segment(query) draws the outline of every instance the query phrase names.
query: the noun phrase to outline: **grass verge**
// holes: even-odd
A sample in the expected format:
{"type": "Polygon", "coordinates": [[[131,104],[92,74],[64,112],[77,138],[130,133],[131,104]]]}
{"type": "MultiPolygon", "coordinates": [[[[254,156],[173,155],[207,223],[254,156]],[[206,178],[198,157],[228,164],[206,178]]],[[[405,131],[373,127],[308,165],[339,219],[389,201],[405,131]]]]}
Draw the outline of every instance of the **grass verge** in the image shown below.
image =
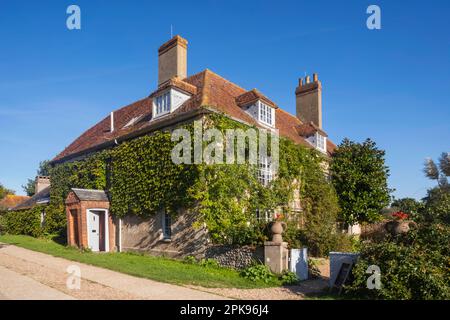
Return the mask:
{"type": "Polygon", "coordinates": [[[75,248],[68,247],[58,244],[51,240],[47,239],[38,239],[27,236],[15,235],[0,235],[0,242],[15,245],[24,248],[62,258],[108,269],[135,276],[173,284],[184,285],[194,285],[212,288],[257,288],[272,287],[282,285],[276,280],[270,283],[265,283],[262,281],[251,281],[240,276],[238,271],[226,268],[214,267],[206,267],[195,264],[189,264],[178,260],[147,255],[128,253],[104,253],[100,254],[96,253],[81,251],[75,248]]]}

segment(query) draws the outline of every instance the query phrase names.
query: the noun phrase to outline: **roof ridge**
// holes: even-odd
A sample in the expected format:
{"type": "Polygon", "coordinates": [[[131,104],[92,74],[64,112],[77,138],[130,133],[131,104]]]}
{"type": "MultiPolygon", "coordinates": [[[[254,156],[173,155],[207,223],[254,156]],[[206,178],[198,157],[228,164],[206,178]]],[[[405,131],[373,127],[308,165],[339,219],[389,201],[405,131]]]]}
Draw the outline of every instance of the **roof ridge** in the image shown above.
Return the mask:
{"type": "Polygon", "coordinates": [[[229,80],[213,71],[207,68],[203,71],[208,72],[215,76],[220,78],[225,81],[242,90],[247,92],[248,90],[244,88],[229,80]]]}
{"type": "Polygon", "coordinates": [[[88,191],[101,192],[105,192],[105,190],[96,189],[92,189],[76,188],[71,188],[71,190],[79,190],[88,191]]]}

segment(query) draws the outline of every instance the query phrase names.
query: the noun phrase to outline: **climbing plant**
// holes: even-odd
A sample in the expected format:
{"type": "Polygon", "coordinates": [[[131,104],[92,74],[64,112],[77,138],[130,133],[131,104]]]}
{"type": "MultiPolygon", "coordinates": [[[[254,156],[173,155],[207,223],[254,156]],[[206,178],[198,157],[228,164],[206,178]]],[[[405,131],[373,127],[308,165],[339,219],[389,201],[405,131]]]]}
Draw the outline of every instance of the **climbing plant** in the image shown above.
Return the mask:
{"type": "MultiPolygon", "coordinates": [[[[59,164],[53,167],[50,172],[52,187],[51,197],[52,215],[55,222],[55,229],[63,230],[62,226],[65,221],[64,202],[71,188],[100,189],[108,191],[111,203],[111,212],[118,217],[132,214],[149,217],[162,208],[175,215],[181,207],[194,210],[198,213],[194,228],[206,224],[211,239],[217,243],[239,244],[260,243],[267,239],[267,222],[256,219],[256,211],[280,211],[286,215],[291,234],[289,241],[307,241],[313,238],[311,234],[301,235],[297,232],[299,224],[299,215],[290,215],[290,205],[297,190],[300,202],[305,204],[303,215],[310,215],[328,219],[327,228],[321,230],[318,222],[314,233],[331,232],[328,226],[334,224],[337,210],[335,194],[333,188],[324,175],[322,164],[325,160],[323,155],[311,149],[295,144],[288,139],[280,138],[279,149],[279,166],[276,179],[266,186],[258,183],[257,166],[246,161],[240,164],[175,164],[171,158],[171,152],[177,141],[172,141],[170,131],[156,131],[151,134],[122,143],[114,148],[95,153],[83,159],[59,164]]],[[[251,127],[219,114],[214,114],[205,117],[202,121],[205,129],[214,127],[224,134],[228,129],[240,129],[245,130],[251,127]]],[[[193,124],[182,125],[192,133],[193,124]]],[[[246,141],[245,148],[248,155],[249,145],[246,141]]],[[[269,153],[272,153],[269,136],[269,153]]]]}

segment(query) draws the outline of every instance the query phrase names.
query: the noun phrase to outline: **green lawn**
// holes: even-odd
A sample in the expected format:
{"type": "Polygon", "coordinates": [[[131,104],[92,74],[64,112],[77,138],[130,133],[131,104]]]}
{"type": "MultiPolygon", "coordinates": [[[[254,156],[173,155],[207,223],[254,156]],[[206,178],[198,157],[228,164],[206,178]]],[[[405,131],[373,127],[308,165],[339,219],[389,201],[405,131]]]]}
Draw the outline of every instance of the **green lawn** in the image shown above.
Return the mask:
{"type": "Polygon", "coordinates": [[[253,282],[240,276],[238,271],[225,268],[219,268],[205,267],[193,264],[189,264],[176,260],[167,258],[127,253],[107,253],[99,254],[88,252],[84,252],[77,249],[60,245],[51,240],[45,239],[38,239],[26,236],[12,235],[0,235],[0,242],[11,244],[28,249],[67,259],[124,273],[131,275],[169,283],[184,285],[190,284],[206,287],[260,288],[280,285],[279,281],[268,284],[261,282],[253,282]]]}

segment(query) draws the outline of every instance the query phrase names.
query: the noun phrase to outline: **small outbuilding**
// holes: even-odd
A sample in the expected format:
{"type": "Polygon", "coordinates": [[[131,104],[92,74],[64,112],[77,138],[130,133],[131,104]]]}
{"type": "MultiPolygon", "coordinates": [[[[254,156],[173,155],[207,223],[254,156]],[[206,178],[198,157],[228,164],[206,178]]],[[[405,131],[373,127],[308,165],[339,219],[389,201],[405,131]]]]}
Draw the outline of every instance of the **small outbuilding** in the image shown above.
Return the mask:
{"type": "Polygon", "coordinates": [[[72,188],[66,199],[67,231],[68,245],[83,248],[88,248],[95,252],[107,252],[115,250],[115,230],[114,221],[109,212],[110,203],[107,194],[102,190],[92,190],[72,188]]]}

